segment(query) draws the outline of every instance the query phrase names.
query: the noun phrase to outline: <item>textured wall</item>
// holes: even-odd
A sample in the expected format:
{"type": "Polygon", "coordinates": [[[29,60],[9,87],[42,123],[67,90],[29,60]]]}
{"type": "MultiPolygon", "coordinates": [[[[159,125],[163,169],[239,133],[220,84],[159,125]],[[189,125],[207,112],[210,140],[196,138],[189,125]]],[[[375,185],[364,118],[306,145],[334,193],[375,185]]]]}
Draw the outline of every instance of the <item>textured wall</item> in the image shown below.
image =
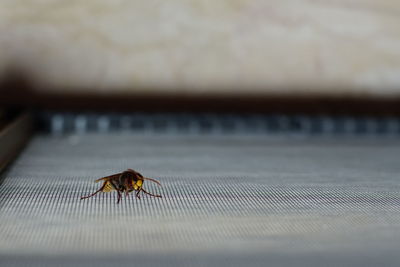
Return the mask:
{"type": "Polygon", "coordinates": [[[309,93],[365,95],[389,95],[400,94],[400,2],[396,0],[336,0],[332,1],[312,0],[220,0],[216,1],[200,0],[139,1],[117,0],[1,0],[0,5],[0,72],[4,73],[7,68],[19,68],[32,76],[37,85],[55,90],[76,90],[84,88],[98,92],[115,92],[160,90],[167,92],[220,92],[309,93]]]}

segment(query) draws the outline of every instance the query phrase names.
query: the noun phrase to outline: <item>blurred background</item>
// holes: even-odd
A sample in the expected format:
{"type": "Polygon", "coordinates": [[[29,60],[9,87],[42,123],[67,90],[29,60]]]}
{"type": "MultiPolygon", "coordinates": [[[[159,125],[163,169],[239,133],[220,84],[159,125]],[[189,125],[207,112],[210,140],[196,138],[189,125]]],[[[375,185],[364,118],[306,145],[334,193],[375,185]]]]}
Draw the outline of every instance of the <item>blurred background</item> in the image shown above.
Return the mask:
{"type": "Polygon", "coordinates": [[[393,0],[269,0],[171,0],[167,1],[153,0],[1,0],[0,6],[0,206],[0,266],[89,266],[123,265],[162,266],[294,266],[398,266],[400,261],[397,249],[400,244],[400,168],[400,2],[393,0]],[[117,206],[114,192],[101,194],[81,202],[80,197],[96,190],[95,179],[123,171],[130,167],[145,175],[161,181],[163,188],[145,184],[149,191],[164,195],[162,199],[125,197],[117,206]]]}
{"type": "MultiPolygon", "coordinates": [[[[396,107],[399,97],[400,71],[400,15],[400,5],[394,0],[374,1],[342,0],[333,2],[319,1],[257,1],[240,0],[202,1],[195,0],[183,1],[67,1],[8,0],[0,2],[0,76],[3,81],[2,105],[45,105],[44,94],[49,103],[56,99],[57,105],[74,106],[65,97],[84,96],[89,103],[92,96],[99,101],[112,96],[117,100],[125,99],[125,104],[101,102],[104,106],[132,108],[138,105],[143,109],[161,108],[162,102],[169,108],[178,109],[173,100],[180,99],[179,105],[189,108],[207,109],[200,100],[208,101],[217,100],[212,106],[216,110],[220,104],[229,108],[258,105],[262,111],[263,103],[272,104],[277,110],[281,105],[274,104],[277,99],[305,101],[302,108],[306,109],[315,100],[334,102],[356,100],[385,101],[391,103],[396,99],[396,107]],[[158,100],[156,104],[134,100],[138,98],[158,100]],[[185,105],[188,100],[202,104],[185,105]],[[236,103],[227,104],[227,98],[236,103]],[[27,95],[38,97],[35,101],[27,95]]],[[[341,108],[349,108],[345,102],[341,108]]]]}

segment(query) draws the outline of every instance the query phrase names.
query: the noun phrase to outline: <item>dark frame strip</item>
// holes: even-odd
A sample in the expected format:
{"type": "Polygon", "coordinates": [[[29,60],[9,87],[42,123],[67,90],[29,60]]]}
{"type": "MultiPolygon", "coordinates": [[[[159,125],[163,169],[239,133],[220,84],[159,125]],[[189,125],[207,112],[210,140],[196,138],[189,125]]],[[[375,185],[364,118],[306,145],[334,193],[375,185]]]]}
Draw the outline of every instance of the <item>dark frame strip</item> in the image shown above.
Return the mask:
{"type": "Polygon", "coordinates": [[[128,112],[206,112],[225,113],[229,112],[242,113],[273,113],[318,115],[316,114],[343,115],[400,115],[400,97],[386,98],[373,98],[310,96],[272,96],[262,95],[258,96],[250,95],[237,96],[227,95],[156,95],[130,94],[124,95],[112,94],[108,95],[94,94],[60,94],[42,93],[31,91],[16,91],[3,92],[0,101],[0,105],[11,108],[62,111],[84,111],[105,112],[109,111],[128,112]]]}
{"type": "Polygon", "coordinates": [[[16,118],[0,130],[0,172],[4,171],[6,167],[18,154],[28,142],[32,134],[33,122],[31,114],[26,112],[16,117],[16,118]]]}

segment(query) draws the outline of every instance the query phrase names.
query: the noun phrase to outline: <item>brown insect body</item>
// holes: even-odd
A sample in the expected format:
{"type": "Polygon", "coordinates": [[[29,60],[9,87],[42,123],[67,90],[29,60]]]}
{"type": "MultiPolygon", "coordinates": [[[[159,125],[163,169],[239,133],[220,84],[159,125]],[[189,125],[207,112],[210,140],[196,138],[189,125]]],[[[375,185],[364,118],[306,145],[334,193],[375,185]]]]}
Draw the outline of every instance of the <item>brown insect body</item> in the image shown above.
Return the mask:
{"type": "Polygon", "coordinates": [[[160,182],[154,179],[150,178],[144,177],[139,173],[131,169],[127,169],[126,171],[109,176],[98,179],[94,182],[104,181],[102,187],[98,190],[90,195],[81,197],[81,199],[84,199],[92,197],[100,192],[108,192],[116,190],[118,194],[118,198],[117,203],[119,203],[121,198],[121,193],[125,193],[127,197],[131,191],[136,191],[136,197],[140,199],[140,192],[147,194],[154,197],[163,197],[160,195],[155,195],[150,193],[143,189],[143,184],[145,180],[151,181],[161,186],[160,182]]]}

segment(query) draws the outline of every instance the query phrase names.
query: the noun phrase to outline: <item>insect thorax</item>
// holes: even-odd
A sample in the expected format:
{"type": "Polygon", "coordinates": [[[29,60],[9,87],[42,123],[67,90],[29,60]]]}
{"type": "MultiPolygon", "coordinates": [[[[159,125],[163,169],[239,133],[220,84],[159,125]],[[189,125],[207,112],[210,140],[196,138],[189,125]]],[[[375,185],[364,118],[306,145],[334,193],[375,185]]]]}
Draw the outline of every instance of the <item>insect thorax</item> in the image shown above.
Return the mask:
{"type": "Polygon", "coordinates": [[[125,189],[129,191],[136,190],[140,189],[143,184],[143,179],[140,174],[135,172],[130,171],[126,171],[122,173],[119,179],[120,183],[120,185],[123,185],[125,189]]]}

